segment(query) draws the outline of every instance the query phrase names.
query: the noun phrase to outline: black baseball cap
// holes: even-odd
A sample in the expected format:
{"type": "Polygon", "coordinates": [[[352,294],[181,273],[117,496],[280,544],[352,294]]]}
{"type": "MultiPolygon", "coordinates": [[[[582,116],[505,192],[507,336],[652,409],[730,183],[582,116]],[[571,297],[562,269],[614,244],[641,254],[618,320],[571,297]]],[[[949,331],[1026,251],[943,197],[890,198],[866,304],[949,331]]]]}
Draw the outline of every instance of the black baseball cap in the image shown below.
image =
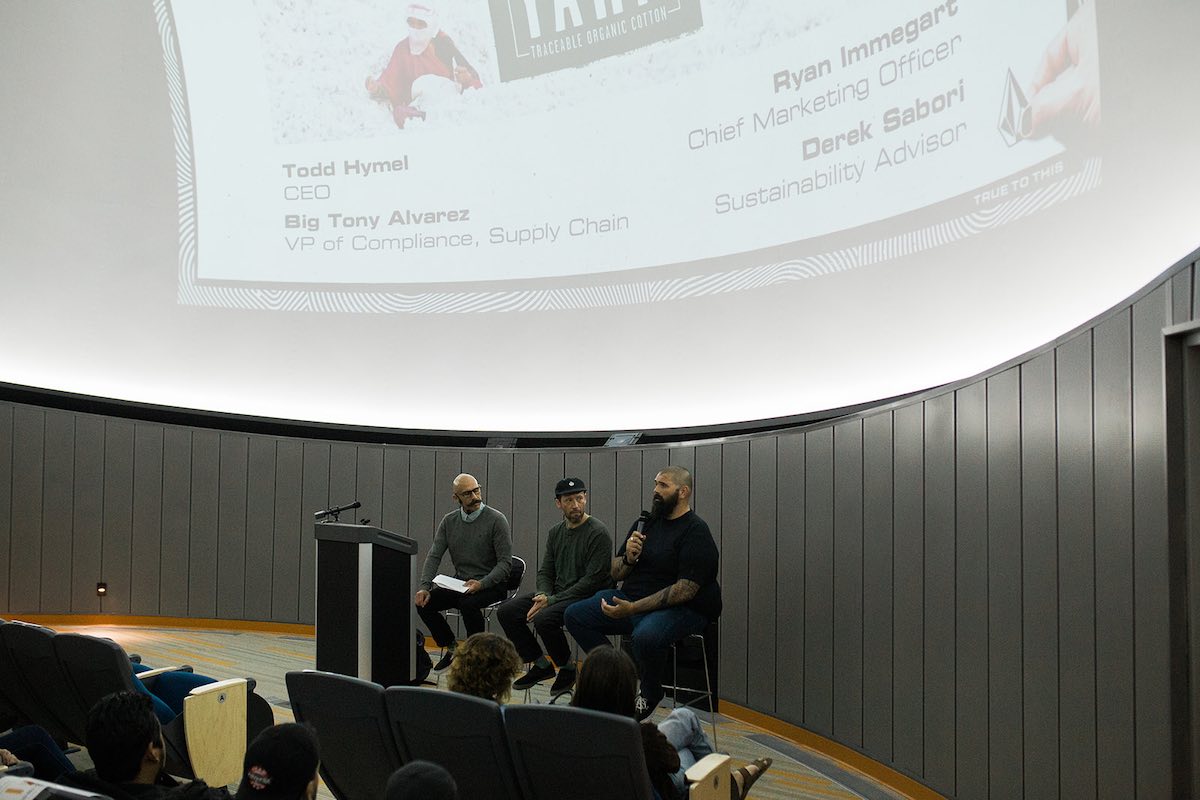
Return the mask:
{"type": "Polygon", "coordinates": [[[555,492],[555,497],[557,498],[562,496],[576,493],[586,491],[586,487],[581,478],[563,478],[556,483],[555,492]]]}
{"type": "Polygon", "coordinates": [[[319,762],[318,744],[314,732],[306,725],[295,723],[285,723],[265,729],[250,743],[245,754],[243,776],[236,794],[236,800],[298,800],[305,797],[305,789],[316,773],[319,762]]]}

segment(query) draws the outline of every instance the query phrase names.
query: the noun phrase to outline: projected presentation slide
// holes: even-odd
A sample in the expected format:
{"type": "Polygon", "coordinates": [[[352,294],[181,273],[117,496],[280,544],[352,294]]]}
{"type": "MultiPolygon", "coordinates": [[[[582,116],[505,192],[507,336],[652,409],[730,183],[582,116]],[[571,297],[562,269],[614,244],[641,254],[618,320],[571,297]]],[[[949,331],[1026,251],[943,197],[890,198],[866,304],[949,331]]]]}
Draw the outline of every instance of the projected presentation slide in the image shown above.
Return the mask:
{"type": "Polygon", "coordinates": [[[759,286],[779,269],[840,270],[937,247],[1030,215],[1100,185],[1100,74],[1095,5],[1064,0],[1030,3],[906,0],[845,3],[832,0],[491,0],[471,3],[313,0],[170,0],[165,52],[173,107],[183,212],[180,300],[186,304],[354,311],[491,312],[525,301],[559,307],[616,305],[759,286]],[[823,236],[861,230],[853,244],[826,245],[823,236]]]}

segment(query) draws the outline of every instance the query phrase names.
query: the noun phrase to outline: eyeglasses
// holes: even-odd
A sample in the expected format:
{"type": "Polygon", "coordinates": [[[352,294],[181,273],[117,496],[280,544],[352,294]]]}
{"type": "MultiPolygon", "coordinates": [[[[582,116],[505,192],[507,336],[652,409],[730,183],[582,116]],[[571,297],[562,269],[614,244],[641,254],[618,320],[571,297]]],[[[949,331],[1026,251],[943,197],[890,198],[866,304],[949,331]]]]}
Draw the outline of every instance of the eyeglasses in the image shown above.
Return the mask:
{"type": "Polygon", "coordinates": [[[413,29],[420,30],[426,29],[428,25],[426,21],[412,17],[408,17],[407,22],[408,26],[413,29]]]}
{"type": "Polygon", "coordinates": [[[468,497],[474,495],[480,495],[481,497],[483,487],[480,485],[472,489],[465,490],[457,493],[457,496],[462,497],[468,497]]]}

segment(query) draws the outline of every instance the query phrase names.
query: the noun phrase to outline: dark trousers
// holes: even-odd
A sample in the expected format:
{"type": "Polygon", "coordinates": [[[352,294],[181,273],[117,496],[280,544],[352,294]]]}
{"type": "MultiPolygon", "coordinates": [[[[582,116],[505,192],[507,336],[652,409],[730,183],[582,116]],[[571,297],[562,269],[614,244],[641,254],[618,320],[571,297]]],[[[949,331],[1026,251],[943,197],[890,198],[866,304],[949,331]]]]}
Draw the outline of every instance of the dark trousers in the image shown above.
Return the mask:
{"type": "Polygon", "coordinates": [[[29,762],[34,767],[34,777],[52,782],[61,775],[75,772],[75,768],[45,730],[36,726],[25,726],[14,730],[6,734],[0,734],[0,749],[10,750],[18,760],[29,762]]]}
{"type": "Polygon", "coordinates": [[[535,637],[540,638],[545,647],[546,654],[559,669],[570,662],[570,648],[563,628],[566,609],[571,605],[571,601],[555,603],[544,608],[533,618],[532,623],[526,622],[526,617],[533,604],[533,593],[505,601],[498,609],[496,614],[509,640],[514,644],[521,659],[528,663],[536,661],[543,653],[535,637]]]}
{"type": "Polygon", "coordinates": [[[435,586],[430,591],[430,598],[425,607],[417,607],[418,615],[428,628],[438,646],[445,648],[455,641],[454,633],[441,612],[451,608],[459,609],[468,636],[484,630],[483,608],[504,599],[507,593],[503,586],[484,589],[472,594],[464,594],[435,586]]]}
{"type": "Polygon", "coordinates": [[[642,695],[654,706],[664,697],[662,682],[666,672],[670,645],[690,634],[703,632],[709,621],[701,614],[684,606],[673,606],[621,619],[612,619],[603,613],[600,603],[601,597],[611,603],[614,597],[629,599],[620,589],[602,590],[591,597],[571,604],[565,617],[568,630],[583,649],[588,652],[598,646],[608,643],[607,636],[614,634],[631,636],[634,659],[638,669],[642,695]]]}

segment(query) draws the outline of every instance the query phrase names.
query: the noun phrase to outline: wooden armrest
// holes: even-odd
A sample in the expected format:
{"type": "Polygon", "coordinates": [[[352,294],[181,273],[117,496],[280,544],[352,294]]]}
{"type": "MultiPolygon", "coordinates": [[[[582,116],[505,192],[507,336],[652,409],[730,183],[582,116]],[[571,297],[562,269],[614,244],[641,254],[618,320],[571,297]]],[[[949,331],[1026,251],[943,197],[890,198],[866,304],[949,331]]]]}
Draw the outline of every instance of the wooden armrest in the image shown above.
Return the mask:
{"type": "Polygon", "coordinates": [[[135,673],[135,677],[144,681],[169,672],[193,672],[193,667],[189,665],[179,665],[177,666],[162,667],[144,671],[139,673],[135,673]]]}
{"type": "Polygon", "coordinates": [[[189,760],[195,777],[214,787],[240,782],[246,745],[248,682],[244,679],[230,679],[194,688],[184,700],[183,720],[189,760]]]}
{"type": "Polygon", "coordinates": [[[730,767],[731,757],[725,754],[713,753],[703,758],[687,769],[685,776],[688,783],[688,800],[729,800],[730,767]]]}

